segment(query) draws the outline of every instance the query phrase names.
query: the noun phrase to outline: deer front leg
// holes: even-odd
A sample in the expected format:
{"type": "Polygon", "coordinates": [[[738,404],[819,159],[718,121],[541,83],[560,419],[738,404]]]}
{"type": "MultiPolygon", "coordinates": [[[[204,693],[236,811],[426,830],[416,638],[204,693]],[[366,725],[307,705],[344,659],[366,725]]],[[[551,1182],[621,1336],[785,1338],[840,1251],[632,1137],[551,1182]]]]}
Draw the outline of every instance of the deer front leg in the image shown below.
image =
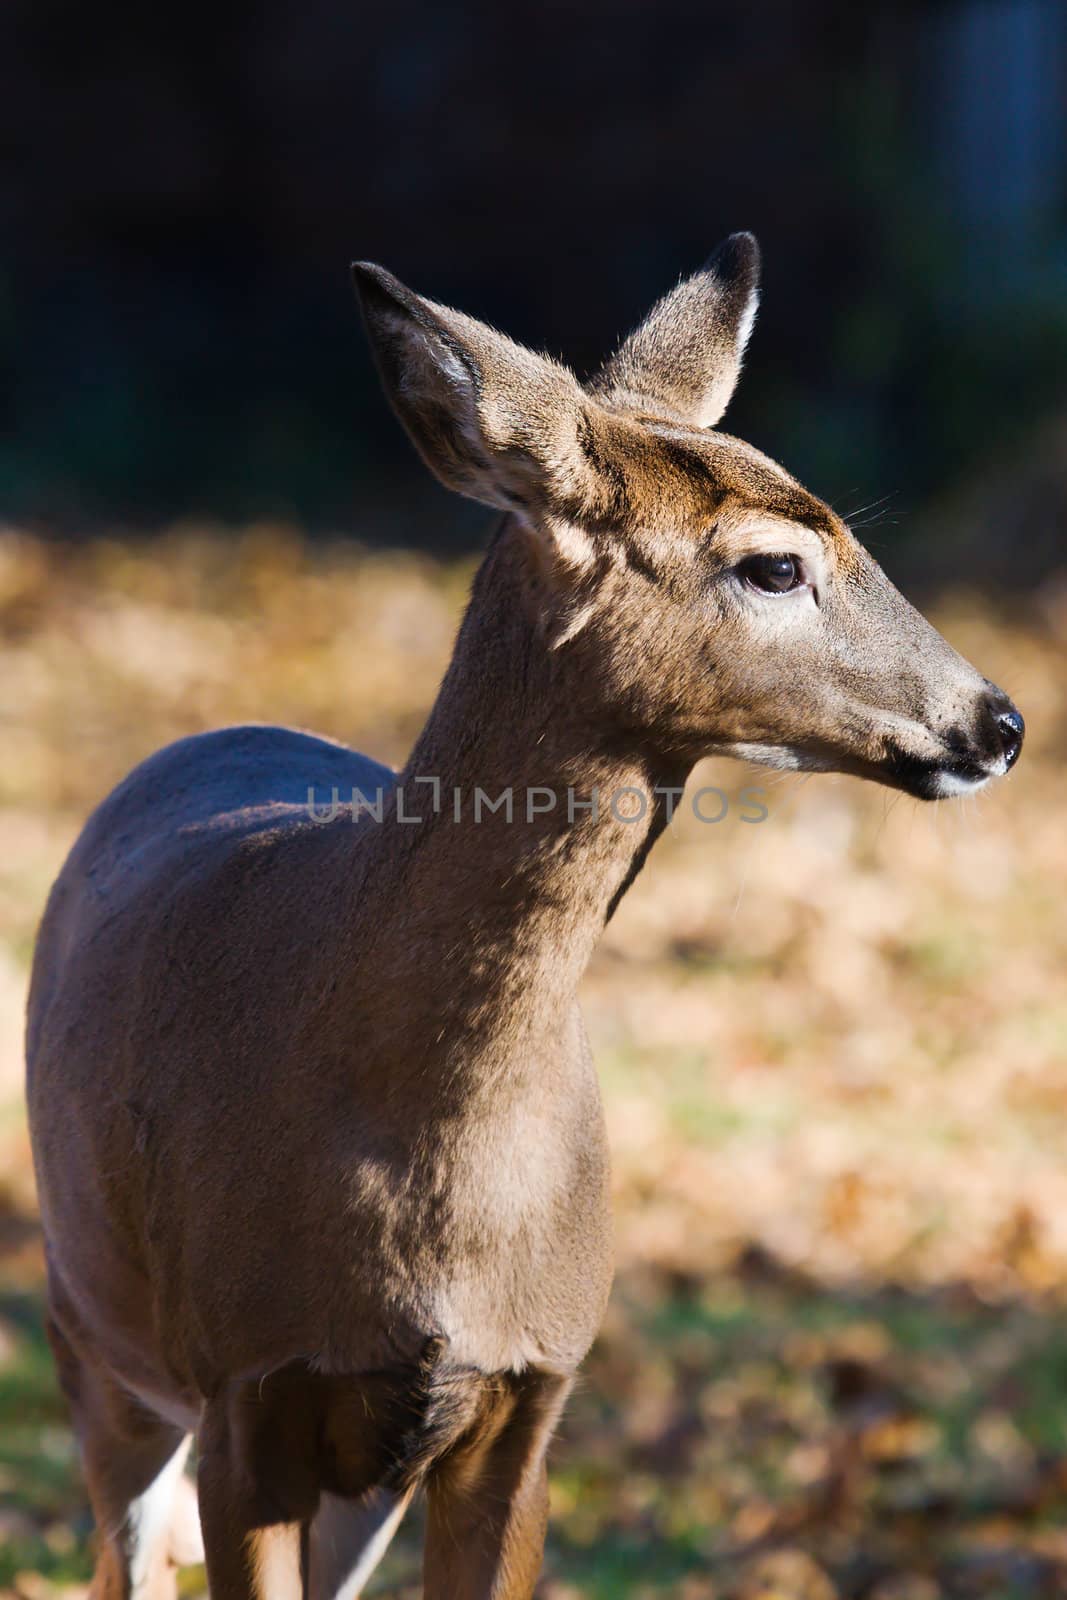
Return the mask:
{"type": "Polygon", "coordinates": [[[399,1493],[380,1488],[373,1489],[354,1501],[325,1493],[311,1528],[307,1600],[357,1600],[393,1538],[414,1492],[412,1486],[399,1493]]]}
{"type": "Polygon", "coordinates": [[[269,1378],[264,1385],[243,1383],[232,1387],[206,1406],[199,1434],[198,1493],[210,1600],[303,1600],[308,1588],[309,1527],[318,1507],[320,1490],[314,1436],[316,1418],[312,1407],[293,1405],[293,1395],[272,1393],[269,1378]]]}
{"type": "Polygon", "coordinates": [[[157,1416],[130,1394],[98,1359],[73,1344],[63,1330],[54,1304],[46,1327],[76,1431],[98,1534],[97,1557],[91,1592],[92,1600],[170,1600],[176,1591],[175,1563],[199,1557],[186,1539],[179,1548],[175,1540],[176,1524],[181,1509],[182,1471],[190,1440],[181,1430],[157,1416]]]}
{"type": "Polygon", "coordinates": [[[513,1378],[493,1401],[477,1428],[434,1467],[427,1480],[428,1519],[424,1560],[424,1592],[428,1600],[527,1600],[532,1595],[542,1563],[548,1510],[546,1448],[573,1380],[563,1375],[529,1372],[513,1378]]]}

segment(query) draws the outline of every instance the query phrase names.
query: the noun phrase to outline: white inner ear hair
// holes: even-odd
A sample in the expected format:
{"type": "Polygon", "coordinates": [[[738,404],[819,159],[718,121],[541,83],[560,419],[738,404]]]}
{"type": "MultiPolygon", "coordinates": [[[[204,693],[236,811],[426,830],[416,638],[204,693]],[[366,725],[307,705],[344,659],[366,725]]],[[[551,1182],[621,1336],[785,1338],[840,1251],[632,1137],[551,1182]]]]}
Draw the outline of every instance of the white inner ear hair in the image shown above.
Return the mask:
{"type": "Polygon", "coordinates": [[[753,288],[739,322],[737,335],[738,343],[737,347],[739,356],[743,356],[752,333],[759,307],[759,293],[758,288],[753,288]]]}
{"type": "Polygon", "coordinates": [[[391,332],[405,352],[401,382],[402,390],[413,398],[439,395],[442,378],[448,386],[460,391],[472,392],[471,375],[462,361],[443,339],[403,314],[398,312],[387,315],[391,332]]]}

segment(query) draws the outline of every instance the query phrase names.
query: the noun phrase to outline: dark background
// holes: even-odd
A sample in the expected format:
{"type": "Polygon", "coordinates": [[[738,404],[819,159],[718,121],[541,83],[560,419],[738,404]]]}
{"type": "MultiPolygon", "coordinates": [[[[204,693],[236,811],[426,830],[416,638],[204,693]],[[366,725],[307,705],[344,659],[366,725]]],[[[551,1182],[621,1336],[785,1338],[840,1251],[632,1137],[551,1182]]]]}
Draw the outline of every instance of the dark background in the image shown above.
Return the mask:
{"type": "MultiPolygon", "coordinates": [[[[370,7],[330,0],[194,0],[173,9],[74,4],[72,0],[7,0],[0,23],[0,355],[0,513],[43,531],[150,530],[180,517],[281,517],[383,543],[467,545],[481,536],[482,515],[430,487],[380,399],[346,275],[354,255],[379,259],[420,290],[474,312],[587,371],[652,301],[735,227],[756,230],[765,254],[764,310],[729,426],[777,456],[845,512],[886,494],[884,539],[906,538],[916,512],[1005,462],[1048,457],[1067,357],[1067,8],[1055,0],[980,0],[942,5],[716,3],[408,4],[370,7]]],[[[1059,527],[1030,528],[1037,560],[1059,553],[1059,527]]]]}

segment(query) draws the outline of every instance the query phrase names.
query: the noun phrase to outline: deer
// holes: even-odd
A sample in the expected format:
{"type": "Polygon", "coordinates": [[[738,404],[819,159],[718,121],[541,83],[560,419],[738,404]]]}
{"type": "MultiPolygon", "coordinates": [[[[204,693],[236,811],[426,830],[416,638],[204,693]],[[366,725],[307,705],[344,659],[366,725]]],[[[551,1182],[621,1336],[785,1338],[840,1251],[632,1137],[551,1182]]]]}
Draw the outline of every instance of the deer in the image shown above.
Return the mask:
{"type": "Polygon", "coordinates": [[[762,452],[716,428],[736,385],[758,304],[759,252],[753,236],[738,232],[662,299],[588,382],[466,315],[418,295],[374,263],[352,268],[365,326],[387,397],[423,460],[444,484],[500,513],[433,708],[403,772],[304,731],[255,724],[196,735],[157,751],[125,778],[90,817],[52,888],[37,942],[28,1009],[28,1105],[46,1251],[48,1333],[73,1421],[97,1531],[95,1600],[153,1600],[173,1593],[176,1564],[204,1556],[212,1600],[354,1600],[418,1490],[425,1498],[424,1593],[435,1600],[523,1600],[535,1591],[547,1529],[546,1450],[604,1311],[613,1274],[606,1122],[576,992],[599,935],[642,866],[696,763],[717,754],[788,771],[851,773],[926,800],[973,792],[1014,767],[1025,735],[1020,712],[905,600],[837,513],[762,452]],[[307,804],[330,791],[360,797],[349,810],[307,804]],[[648,800],[627,809],[594,801],[625,791],[648,800]],[[196,1490],[183,1465],[196,1437],[196,1490]],[[500,805],[503,789],[538,803],[500,805]],[[497,802],[472,814],[476,790],[497,802]]]}

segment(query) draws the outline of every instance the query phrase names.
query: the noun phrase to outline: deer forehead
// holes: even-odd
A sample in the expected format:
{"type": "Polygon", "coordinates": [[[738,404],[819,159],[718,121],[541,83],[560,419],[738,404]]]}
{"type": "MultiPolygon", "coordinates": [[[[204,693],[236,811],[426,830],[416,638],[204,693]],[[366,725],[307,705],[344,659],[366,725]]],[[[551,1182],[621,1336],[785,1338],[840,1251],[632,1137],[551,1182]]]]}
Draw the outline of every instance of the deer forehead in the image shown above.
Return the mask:
{"type": "Polygon", "coordinates": [[[841,519],[773,460],[739,439],[723,434],[643,419],[647,449],[629,461],[628,486],[635,524],[647,534],[673,539],[710,538],[718,555],[729,562],[751,554],[784,552],[808,558],[828,573],[854,574],[861,565],[860,547],[841,519]]]}
{"type": "Polygon", "coordinates": [[[827,536],[812,527],[783,515],[742,504],[731,506],[716,519],[708,534],[708,542],[717,557],[725,564],[731,565],[753,555],[787,554],[800,558],[822,571],[834,567],[834,553],[827,536]]]}

